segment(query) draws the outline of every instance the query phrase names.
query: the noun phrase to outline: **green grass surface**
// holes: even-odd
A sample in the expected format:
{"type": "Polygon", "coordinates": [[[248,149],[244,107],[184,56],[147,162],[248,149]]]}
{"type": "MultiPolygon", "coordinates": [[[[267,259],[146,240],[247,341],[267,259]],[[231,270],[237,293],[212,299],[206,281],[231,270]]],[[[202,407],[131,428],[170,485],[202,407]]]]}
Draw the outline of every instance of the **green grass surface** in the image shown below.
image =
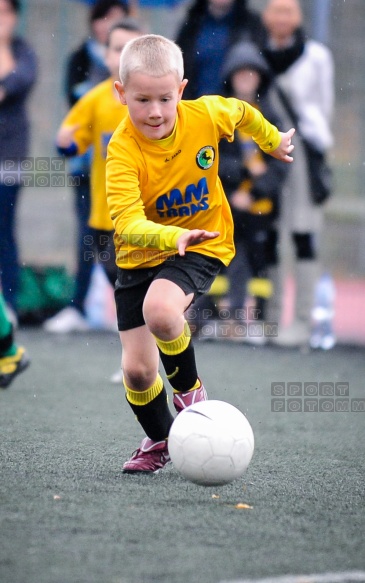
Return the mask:
{"type": "Polygon", "coordinates": [[[0,395],[0,583],[218,583],[223,580],[266,577],[273,575],[364,569],[365,474],[364,469],[365,413],[271,413],[271,382],[349,382],[350,397],[364,397],[365,350],[339,346],[329,353],[308,353],[270,348],[255,348],[227,343],[199,343],[196,348],[200,373],[212,398],[228,401],[246,413],[253,427],[256,443],[254,457],[243,478],[221,488],[203,488],[184,481],[171,466],[156,476],[126,476],[121,474],[121,464],[139,444],[142,434],[125,401],[122,389],[109,383],[109,377],[119,367],[120,351],[118,335],[101,333],[55,338],[31,329],[18,333],[18,339],[27,346],[32,359],[31,367],[0,395]],[[248,503],[253,509],[236,509],[239,502],[248,503]]]}

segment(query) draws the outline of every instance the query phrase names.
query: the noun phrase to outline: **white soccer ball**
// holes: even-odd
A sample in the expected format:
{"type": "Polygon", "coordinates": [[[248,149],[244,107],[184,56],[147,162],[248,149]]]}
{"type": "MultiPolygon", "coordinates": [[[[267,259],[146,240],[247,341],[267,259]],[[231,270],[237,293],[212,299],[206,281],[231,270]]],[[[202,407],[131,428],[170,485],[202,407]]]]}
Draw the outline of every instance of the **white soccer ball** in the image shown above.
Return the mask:
{"type": "Polygon", "coordinates": [[[207,486],[216,486],[226,484],[240,477],[249,465],[254,449],[254,435],[250,424],[244,414],[229,403],[217,400],[208,400],[191,405],[178,414],[171,427],[168,440],[168,448],[173,464],[183,477],[197,484],[207,486]]]}

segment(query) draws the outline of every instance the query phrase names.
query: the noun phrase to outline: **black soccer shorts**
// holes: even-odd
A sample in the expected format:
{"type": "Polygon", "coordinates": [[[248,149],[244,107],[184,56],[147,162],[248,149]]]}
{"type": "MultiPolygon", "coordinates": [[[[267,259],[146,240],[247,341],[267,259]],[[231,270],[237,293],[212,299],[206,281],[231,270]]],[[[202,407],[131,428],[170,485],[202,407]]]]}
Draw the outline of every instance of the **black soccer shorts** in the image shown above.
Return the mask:
{"type": "Polygon", "coordinates": [[[124,331],[141,326],[145,324],[142,311],[144,299],[151,283],[157,279],[166,279],[173,282],[181,288],[186,295],[194,293],[194,301],[209,290],[215,278],[223,266],[222,261],[194,252],[187,252],[184,257],[176,254],[157,266],[139,269],[128,269],[118,268],[115,290],[115,298],[119,331],[124,331]]]}

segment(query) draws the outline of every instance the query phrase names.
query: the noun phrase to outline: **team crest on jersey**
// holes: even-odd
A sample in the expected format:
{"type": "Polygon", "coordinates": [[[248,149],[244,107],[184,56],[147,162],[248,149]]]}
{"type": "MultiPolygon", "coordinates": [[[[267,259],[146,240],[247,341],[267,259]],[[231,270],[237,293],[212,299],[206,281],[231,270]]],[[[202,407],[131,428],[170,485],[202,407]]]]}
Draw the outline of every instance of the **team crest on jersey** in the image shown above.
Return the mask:
{"type": "Polygon", "coordinates": [[[197,154],[196,159],[197,164],[201,169],[205,170],[210,168],[213,164],[215,157],[215,151],[213,147],[211,146],[206,146],[202,148],[201,148],[197,154]]]}

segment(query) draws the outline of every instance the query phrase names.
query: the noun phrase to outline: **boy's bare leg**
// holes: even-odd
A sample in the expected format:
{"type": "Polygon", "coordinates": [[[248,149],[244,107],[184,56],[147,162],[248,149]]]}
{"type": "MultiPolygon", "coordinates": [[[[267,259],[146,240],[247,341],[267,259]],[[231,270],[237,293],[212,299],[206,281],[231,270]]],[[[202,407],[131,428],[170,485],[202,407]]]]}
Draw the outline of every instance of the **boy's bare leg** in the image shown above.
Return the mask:
{"type": "Polygon", "coordinates": [[[174,390],[174,408],[179,412],[187,406],[197,401],[206,400],[207,396],[205,389],[198,376],[193,345],[190,330],[185,318],[184,313],[193,299],[193,293],[186,295],[180,287],[171,281],[163,279],[157,279],[151,285],[145,299],[144,306],[144,317],[147,325],[153,334],[160,352],[160,356],[166,372],[167,377],[174,390]]]}
{"type": "Polygon", "coordinates": [[[149,329],[155,337],[164,341],[171,341],[178,337],[184,330],[185,321],[184,313],[189,306],[193,299],[193,294],[185,295],[184,291],[177,285],[171,281],[164,279],[157,279],[152,282],[147,293],[145,298],[143,312],[145,321],[149,329]]]}
{"type": "Polygon", "coordinates": [[[150,387],[156,379],[158,373],[159,359],[159,355],[155,339],[145,324],[144,326],[125,331],[119,333],[122,346],[122,367],[124,378],[126,385],[135,391],[144,391],[150,387]]]}
{"type": "Polygon", "coordinates": [[[122,367],[127,400],[142,427],[150,439],[156,442],[162,441],[166,439],[173,420],[167,401],[167,396],[162,379],[158,373],[159,355],[155,340],[146,325],[119,333],[122,344],[122,367]]]}
{"type": "Polygon", "coordinates": [[[167,396],[162,379],[158,373],[159,352],[168,377],[175,390],[174,405],[178,412],[193,401],[206,399],[205,390],[197,376],[194,351],[191,341],[190,332],[184,317],[184,312],[192,300],[193,294],[186,296],[177,285],[167,280],[157,280],[151,284],[144,303],[144,316],[146,325],[120,333],[122,345],[122,366],[127,400],[145,432],[147,436],[142,442],[139,448],[123,466],[123,473],[156,472],[163,468],[169,460],[167,445],[167,438],[173,419],[168,406],[167,396]]]}

